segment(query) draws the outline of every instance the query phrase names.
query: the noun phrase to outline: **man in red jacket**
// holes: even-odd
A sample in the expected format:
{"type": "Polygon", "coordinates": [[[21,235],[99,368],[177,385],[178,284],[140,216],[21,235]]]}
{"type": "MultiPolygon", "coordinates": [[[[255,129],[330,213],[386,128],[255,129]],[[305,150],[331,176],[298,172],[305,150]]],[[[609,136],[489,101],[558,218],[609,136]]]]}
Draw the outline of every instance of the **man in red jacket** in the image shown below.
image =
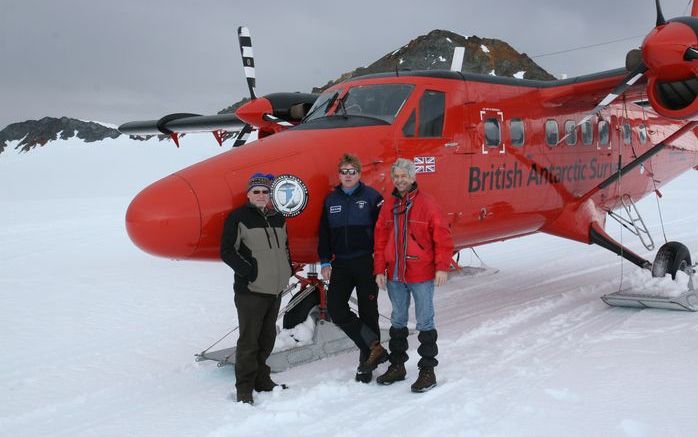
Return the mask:
{"type": "Polygon", "coordinates": [[[390,336],[390,368],[376,380],[379,384],[388,385],[405,379],[406,373],[404,364],[407,359],[408,313],[411,296],[415,302],[416,327],[419,332],[419,376],[410,389],[414,392],[424,392],[436,386],[434,368],[437,364],[437,332],[435,328],[433,300],[434,286],[441,286],[446,283],[454,246],[448,225],[434,198],[418,190],[416,180],[416,171],[413,161],[400,158],[391,166],[391,175],[395,188],[390,199],[386,199],[377,221],[375,231],[374,271],[379,288],[387,288],[392,305],[390,336]]]}

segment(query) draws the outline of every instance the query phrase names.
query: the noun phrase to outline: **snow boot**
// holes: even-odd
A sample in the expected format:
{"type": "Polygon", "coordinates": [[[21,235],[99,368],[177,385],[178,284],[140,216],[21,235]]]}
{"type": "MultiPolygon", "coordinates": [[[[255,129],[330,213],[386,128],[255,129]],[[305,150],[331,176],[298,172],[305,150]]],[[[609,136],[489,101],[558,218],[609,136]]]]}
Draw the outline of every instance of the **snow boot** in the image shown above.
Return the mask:
{"type": "Polygon", "coordinates": [[[406,370],[403,363],[396,363],[390,365],[387,371],[383,374],[377,377],[376,382],[382,385],[389,385],[395,382],[404,380],[406,376],[406,370]]]}
{"type": "Polygon", "coordinates": [[[405,379],[406,373],[404,363],[408,358],[407,352],[408,346],[407,336],[410,334],[408,328],[396,328],[391,326],[390,331],[390,338],[389,345],[390,351],[389,360],[391,363],[387,371],[376,379],[377,383],[384,385],[388,385],[405,379]]]}
{"type": "Polygon", "coordinates": [[[254,405],[254,401],[253,399],[252,392],[242,391],[238,391],[237,394],[237,402],[245,404],[254,405]]]}
{"type": "Polygon", "coordinates": [[[427,391],[431,389],[437,385],[437,384],[433,367],[421,367],[418,378],[411,386],[411,391],[417,393],[422,393],[427,391]]]}

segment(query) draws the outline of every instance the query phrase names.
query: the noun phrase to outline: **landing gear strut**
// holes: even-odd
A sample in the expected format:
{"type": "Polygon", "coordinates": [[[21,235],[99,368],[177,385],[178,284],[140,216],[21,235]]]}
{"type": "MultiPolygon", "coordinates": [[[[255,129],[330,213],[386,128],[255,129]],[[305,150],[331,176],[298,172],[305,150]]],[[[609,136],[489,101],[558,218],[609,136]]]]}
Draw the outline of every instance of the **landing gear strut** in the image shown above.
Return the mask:
{"type": "MultiPolygon", "coordinates": [[[[266,361],[272,372],[280,372],[294,366],[314,361],[332,355],[349,350],[356,350],[356,346],[346,334],[329,320],[326,301],[327,293],[327,288],[324,282],[318,278],[317,270],[315,265],[311,265],[306,278],[297,273],[294,275],[298,282],[289,286],[284,293],[291,290],[300,284],[300,291],[293,296],[284,310],[280,314],[283,318],[283,329],[290,329],[303,322],[311,315],[316,323],[311,343],[273,352],[266,361]]],[[[234,365],[236,348],[232,347],[216,351],[208,351],[222,339],[196,356],[197,361],[208,360],[217,361],[219,367],[226,365],[234,365]]],[[[381,338],[387,340],[389,336],[388,329],[381,329],[381,338]]],[[[297,270],[301,270],[303,266],[299,266],[297,270]]],[[[225,335],[232,334],[236,329],[225,335]]]]}

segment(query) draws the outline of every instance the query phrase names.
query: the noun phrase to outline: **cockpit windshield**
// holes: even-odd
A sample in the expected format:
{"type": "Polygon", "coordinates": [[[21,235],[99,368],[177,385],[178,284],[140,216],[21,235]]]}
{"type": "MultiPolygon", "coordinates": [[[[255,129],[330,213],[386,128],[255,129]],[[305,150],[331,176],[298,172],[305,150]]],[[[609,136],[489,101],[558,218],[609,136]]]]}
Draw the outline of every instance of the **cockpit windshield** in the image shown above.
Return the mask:
{"type": "Polygon", "coordinates": [[[361,85],[350,88],[347,93],[340,101],[335,112],[336,115],[352,115],[378,118],[388,123],[392,123],[412,92],[414,86],[406,84],[379,84],[375,85],[361,85]]]}

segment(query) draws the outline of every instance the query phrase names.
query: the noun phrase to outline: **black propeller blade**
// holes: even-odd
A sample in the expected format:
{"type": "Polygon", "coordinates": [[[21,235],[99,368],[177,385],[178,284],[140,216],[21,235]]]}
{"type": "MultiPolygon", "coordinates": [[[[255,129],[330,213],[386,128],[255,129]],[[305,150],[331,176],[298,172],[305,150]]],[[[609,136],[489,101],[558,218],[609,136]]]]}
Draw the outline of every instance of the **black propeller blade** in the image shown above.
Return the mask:
{"type": "Polygon", "coordinates": [[[257,98],[255,93],[256,83],[256,77],[254,61],[254,57],[252,45],[251,36],[248,28],[241,25],[238,29],[238,36],[243,65],[251,99],[253,100],[257,98]]]}
{"type": "Polygon", "coordinates": [[[663,15],[661,7],[659,0],[655,0],[656,5],[657,15],[656,25],[657,27],[666,23],[666,21],[663,15]]]}

